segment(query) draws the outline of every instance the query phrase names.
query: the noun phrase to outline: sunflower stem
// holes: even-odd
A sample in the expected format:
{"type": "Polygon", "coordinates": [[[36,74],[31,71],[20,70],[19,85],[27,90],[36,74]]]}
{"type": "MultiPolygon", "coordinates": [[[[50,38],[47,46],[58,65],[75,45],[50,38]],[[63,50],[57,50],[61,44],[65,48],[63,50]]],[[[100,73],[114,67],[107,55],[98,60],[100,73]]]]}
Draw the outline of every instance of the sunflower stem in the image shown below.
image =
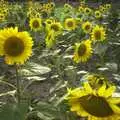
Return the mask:
{"type": "Polygon", "coordinates": [[[15,65],[16,75],[16,83],[17,95],[17,100],[18,104],[19,104],[21,100],[21,96],[20,83],[20,79],[19,75],[18,70],[19,69],[17,65],[15,65]]]}

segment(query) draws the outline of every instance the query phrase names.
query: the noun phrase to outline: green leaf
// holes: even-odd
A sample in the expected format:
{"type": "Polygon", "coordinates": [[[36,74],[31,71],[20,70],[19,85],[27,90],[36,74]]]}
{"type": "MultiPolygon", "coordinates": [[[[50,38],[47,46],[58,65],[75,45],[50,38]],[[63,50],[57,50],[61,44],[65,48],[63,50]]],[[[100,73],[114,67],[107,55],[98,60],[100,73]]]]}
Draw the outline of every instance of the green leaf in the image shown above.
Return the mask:
{"type": "Polygon", "coordinates": [[[28,110],[28,104],[26,103],[22,103],[20,104],[7,104],[3,105],[0,109],[0,119],[3,120],[25,120],[26,115],[28,110]]]}

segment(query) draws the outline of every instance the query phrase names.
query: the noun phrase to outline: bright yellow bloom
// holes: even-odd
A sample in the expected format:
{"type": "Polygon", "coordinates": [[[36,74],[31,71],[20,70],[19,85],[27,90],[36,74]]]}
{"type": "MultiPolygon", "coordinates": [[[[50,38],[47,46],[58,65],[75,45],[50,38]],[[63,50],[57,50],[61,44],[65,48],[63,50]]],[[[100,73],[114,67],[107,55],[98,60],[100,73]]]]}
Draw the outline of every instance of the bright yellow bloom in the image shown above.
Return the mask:
{"type": "Polygon", "coordinates": [[[83,29],[85,33],[90,33],[92,29],[92,25],[88,20],[86,23],[85,21],[82,25],[82,29],[83,29]]]}
{"type": "Polygon", "coordinates": [[[74,30],[75,30],[76,26],[76,19],[72,18],[67,18],[64,23],[64,26],[66,30],[71,30],[69,31],[74,30]]]}
{"type": "Polygon", "coordinates": [[[96,12],[95,10],[95,17],[97,18],[101,18],[102,17],[102,13],[101,12],[97,10],[96,12]]]}
{"type": "Polygon", "coordinates": [[[31,29],[35,31],[39,31],[40,30],[42,26],[42,22],[41,18],[32,18],[31,17],[30,22],[29,24],[31,29]]]}
{"type": "Polygon", "coordinates": [[[75,50],[73,60],[77,63],[81,62],[85,62],[91,57],[93,50],[92,52],[91,41],[89,40],[85,40],[87,41],[83,41],[80,43],[76,43],[75,48],[75,50]]]}
{"type": "Polygon", "coordinates": [[[111,86],[107,88],[105,84],[98,89],[92,89],[90,85],[86,82],[84,83],[84,87],[80,88],[76,88],[72,90],[70,89],[68,89],[68,97],[67,95],[66,99],[71,107],[71,111],[76,112],[78,116],[87,117],[88,119],[89,120],[119,120],[120,118],[120,108],[119,106],[120,102],[120,98],[116,98],[112,97],[113,93],[114,93],[116,88],[115,86],[111,86]]]}
{"type": "Polygon", "coordinates": [[[91,35],[91,39],[94,41],[101,41],[105,40],[106,36],[105,29],[103,27],[96,25],[93,29],[91,35]]]}
{"type": "Polygon", "coordinates": [[[18,32],[18,28],[7,28],[5,29],[0,31],[0,55],[5,56],[5,61],[6,63],[11,65],[16,64],[24,64],[25,61],[30,57],[32,53],[32,49],[33,43],[32,39],[28,33],[24,31],[25,32],[18,32]]]}

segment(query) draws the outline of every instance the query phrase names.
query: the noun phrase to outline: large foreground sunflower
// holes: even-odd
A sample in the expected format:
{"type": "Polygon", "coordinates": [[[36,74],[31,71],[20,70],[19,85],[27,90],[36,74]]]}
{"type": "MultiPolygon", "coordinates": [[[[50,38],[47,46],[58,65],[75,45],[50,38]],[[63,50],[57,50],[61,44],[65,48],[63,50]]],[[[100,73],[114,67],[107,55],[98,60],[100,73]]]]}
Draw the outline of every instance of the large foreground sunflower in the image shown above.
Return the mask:
{"type": "Polygon", "coordinates": [[[31,56],[33,43],[32,39],[28,33],[26,32],[18,32],[18,28],[7,28],[5,29],[0,31],[0,55],[5,56],[5,60],[7,64],[12,64],[10,65],[17,64],[24,64],[25,61],[31,56]]]}
{"type": "Polygon", "coordinates": [[[71,111],[75,112],[80,116],[89,118],[87,119],[89,120],[119,120],[120,118],[120,108],[119,106],[120,102],[120,98],[116,98],[112,97],[113,94],[115,90],[115,86],[113,86],[106,88],[106,85],[104,84],[98,89],[92,89],[90,85],[86,82],[85,84],[84,82],[84,87],[82,88],[76,88],[72,90],[69,89],[68,92],[68,97],[67,95],[66,99],[71,107],[71,111]]]}
{"type": "Polygon", "coordinates": [[[94,41],[101,41],[105,40],[106,36],[105,29],[103,27],[96,25],[93,29],[91,35],[91,39],[94,41]]]}
{"type": "Polygon", "coordinates": [[[32,18],[31,17],[30,22],[29,24],[31,29],[35,31],[36,31],[40,30],[42,26],[42,22],[41,18],[32,18]]]}
{"type": "Polygon", "coordinates": [[[87,41],[83,41],[80,43],[76,43],[75,48],[74,57],[73,58],[76,63],[83,62],[85,62],[91,57],[92,53],[91,41],[89,40],[85,40],[87,41]]]}
{"type": "Polygon", "coordinates": [[[71,31],[71,30],[75,30],[76,26],[76,19],[72,18],[67,18],[64,23],[65,29],[71,31]]]}

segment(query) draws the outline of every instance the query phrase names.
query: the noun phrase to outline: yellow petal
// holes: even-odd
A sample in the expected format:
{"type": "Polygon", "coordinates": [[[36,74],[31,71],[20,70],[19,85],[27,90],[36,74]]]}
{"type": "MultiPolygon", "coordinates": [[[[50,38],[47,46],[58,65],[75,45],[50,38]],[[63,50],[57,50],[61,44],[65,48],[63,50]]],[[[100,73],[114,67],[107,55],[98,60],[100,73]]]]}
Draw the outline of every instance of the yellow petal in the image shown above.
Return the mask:
{"type": "Polygon", "coordinates": [[[116,89],[116,87],[114,86],[112,86],[108,88],[105,92],[105,96],[108,97],[112,96],[112,95],[116,89]]]}
{"type": "Polygon", "coordinates": [[[84,85],[84,89],[85,89],[87,93],[92,93],[93,90],[92,89],[88,82],[85,82],[84,85]]]}
{"type": "Polygon", "coordinates": [[[99,96],[105,96],[106,84],[103,84],[103,86],[99,88],[98,93],[99,96]]]}
{"type": "Polygon", "coordinates": [[[115,113],[120,114],[120,107],[116,106],[118,105],[111,104],[110,105],[112,109],[115,113]]]}

